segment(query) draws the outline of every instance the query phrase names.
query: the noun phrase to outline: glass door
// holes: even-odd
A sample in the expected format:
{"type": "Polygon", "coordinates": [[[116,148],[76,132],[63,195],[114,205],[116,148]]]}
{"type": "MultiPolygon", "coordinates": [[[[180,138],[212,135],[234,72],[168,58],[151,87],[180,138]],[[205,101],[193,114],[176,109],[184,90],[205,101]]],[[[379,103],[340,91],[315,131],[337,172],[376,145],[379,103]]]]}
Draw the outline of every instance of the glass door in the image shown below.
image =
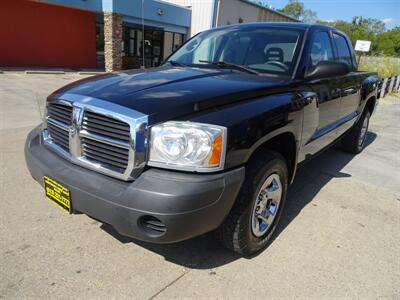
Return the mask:
{"type": "Polygon", "coordinates": [[[146,29],[145,30],[144,48],[145,60],[145,66],[148,67],[155,67],[159,66],[162,60],[162,56],[163,32],[158,30],[146,29]]]}
{"type": "Polygon", "coordinates": [[[146,68],[159,66],[163,59],[163,54],[164,32],[161,30],[145,28],[143,38],[143,32],[141,28],[128,27],[124,27],[123,42],[122,41],[123,55],[123,69],[140,68],[143,64],[143,54],[144,56],[144,64],[146,68]]]}

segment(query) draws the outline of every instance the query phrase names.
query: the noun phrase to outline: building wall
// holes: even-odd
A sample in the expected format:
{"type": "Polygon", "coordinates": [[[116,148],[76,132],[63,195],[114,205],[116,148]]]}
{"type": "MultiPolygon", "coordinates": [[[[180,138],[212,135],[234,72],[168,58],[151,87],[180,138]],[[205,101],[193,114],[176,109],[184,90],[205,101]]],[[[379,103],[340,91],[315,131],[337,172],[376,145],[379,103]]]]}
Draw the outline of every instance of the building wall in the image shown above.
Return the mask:
{"type": "Polygon", "coordinates": [[[245,22],[253,22],[257,21],[258,13],[258,8],[247,3],[241,1],[231,0],[220,0],[217,18],[216,23],[217,21],[217,26],[222,26],[231,24],[235,24],[239,23],[240,18],[245,22]]]}
{"type": "MultiPolygon", "coordinates": [[[[190,26],[191,10],[184,7],[170,4],[171,1],[155,0],[143,0],[144,6],[144,14],[143,14],[145,25],[163,28],[167,31],[172,31],[187,34],[190,26]]],[[[141,24],[142,20],[142,0],[41,0],[39,1],[78,9],[93,11],[99,13],[108,12],[112,12],[120,14],[124,16],[124,21],[141,24]]]]}
{"type": "Polygon", "coordinates": [[[243,20],[243,22],[292,22],[297,21],[291,18],[274,11],[253,3],[247,0],[162,0],[179,5],[189,7],[192,9],[191,27],[191,36],[193,36],[199,32],[215,27],[214,25],[220,26],[239,23],[239,19],[243,20]],[[214,21],[214,13],[217,12],[217,13],[214,21]]]}
{"type": "Polygon", "coordinates": [[[190,35],[193,36],[202,31],[212,28],[213,17],[214,11],[214,5],[217,0],[163,0],[171,3],[178,5],[191,8],[192,12],[191,19],[191,24],[190,35]]]}
{"type": "Polygon", "coordinates": [[[0,20],[0,66],[13,67],[55,67],[78,68],[96,68],[96,34],[95,23],[96,17],[94,12],[85,11],[24,0],[1,0],[0,8],[2,12],[0,20]]]}
{"type": "Polygon", "coordinates": [[[217,26],[221,26],[231,24],[235,24],[240,23],[239,18],[243,23],[252,22],[294,22],[291,18],[284,16],[278,13],[262,7],[252,4],[247,1],[239,0],[219,0],[219,5],[216,23],[217,23],[217,26]]]}
{"type": "Polygon", "coordinates": [[[294,22],[294,20],[292,20],[286,17],[281,15],[267,10],[259,9],[258,12],[257,22],[294,22]]]}
{"type": "MultiPolygon", "coordinates": [[[[154,26],[159,26],[169,31],[178,31],[186,34],[187,30],[190,25],[191,15],[191,10],[182,7],[178,7],[162,1],[148,0],[144,0],[144,12],[143,16],[145,20],[149,25],[154,24],[154,26]],[[180,30],[176,29],[180,27],[180,30]]],[[[141,21],[142,15],[142,0],[113,0],[112,11],[126,16],[127,20],[131,19],[141,21]]]]}
{"type": "Polygon", "coordinates": [[[33,1],[64,6],[77,9],[94,11],[99,12],[103,11],[103,7],[108,7],[113,0],[31,0],[33,1]]]}

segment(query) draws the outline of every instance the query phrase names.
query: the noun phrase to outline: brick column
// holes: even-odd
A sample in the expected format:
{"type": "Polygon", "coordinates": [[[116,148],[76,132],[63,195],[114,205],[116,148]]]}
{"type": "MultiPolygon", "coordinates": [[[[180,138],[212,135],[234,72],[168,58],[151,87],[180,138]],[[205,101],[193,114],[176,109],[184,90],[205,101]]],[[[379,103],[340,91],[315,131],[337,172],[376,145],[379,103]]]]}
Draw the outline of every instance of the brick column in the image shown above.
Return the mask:
{"type": "Polygon", "coordinates": [[[105,41],[104,45],[105,67],[107,72],[117,71],[122,69],[122,51],[121,47],[122,35],[122,17],[120,14],[107,12],[104,15],[104,37],[105,41]]]}

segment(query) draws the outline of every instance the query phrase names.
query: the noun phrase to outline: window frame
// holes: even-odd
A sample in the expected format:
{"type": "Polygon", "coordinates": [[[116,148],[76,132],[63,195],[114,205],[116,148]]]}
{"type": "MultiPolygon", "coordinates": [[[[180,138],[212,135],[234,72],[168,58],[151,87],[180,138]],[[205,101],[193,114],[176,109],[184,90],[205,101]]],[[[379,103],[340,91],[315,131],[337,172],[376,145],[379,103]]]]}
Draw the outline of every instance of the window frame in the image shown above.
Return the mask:
{"type": "Polygon", "coordinates": [[[127,39],[127,51],[125,51],[125,55],[131,57],[135,56],[137,55],[136,51],[137,37],[137,30],[133,28],[129,28],[128,26],[127,39]],[[133,53],[131,53],[129,52],[130,48],[130,45],[132,39],[133,41],[133,53]],[[134,34],[134,37],[131,37],[131,32],[132,30],[134,34]]]}
{"type": "Polygon", "coordinates": [[[331,39],[334,46],[335,54],[336,58],[335,60],[336,62],[340,62],[339,57],[340,59],[339,50],[335,42],[335,38],[334,35],[336,35],[343,38],[344,39],[348,50],[351,63],[350,67],[351,71],[354,71],[356,67],[355,60],[354,62],[354,57],[352,49],[350,46],[349,41],[346,35],[338,31],[331,31],[331,39]]]}
{"type": "Polygon", "coordinates": [[[104,30],[104,24],[98,23],[97,22],[95,27],[96,35],[96,54],[100,54],[98,53],[104,54],[105,45],[104,30]]]}
{"type": "Polygon", "coordinates": [[[334,62],[337,61],[338,56],[337,58],[336,48],[334,44],[333,38],[332,31],[328,30],[320,29],[313,31],[311,38],[310,43],[308,54],[306,58],[306,73],[312,67],[309,63],[309,59],[311,55],[313,43],[314,43],[314,39],[317,34],[322,32],[327,34],[334,62]]]}
{"type": "Polygon", "coordinates": [[[123,30],[122,36],[123,48],[120,50],[122,50],[125,57],[133,57],[138,56],[137,51],[136,53],[137,43],[137,31],[138,29],[134,27],[124,26],[122,32],[123,30]],[[133,54],[129,53],[129,48],[131,39],[132,41],[133,39],[133,54]],[[132,29],[134,33],[134,37],[132,37],[131,38],[130,33],[132,29]]]}
{"type": "Polygon", "coordinates": [[[162,57],[163,57],[161,65],[162,64],[163,64],[169,56],[173,55],[173,53],[179,49],[186,41],[185,39],[186,35],[183,33],[171,31],[163,31],[163,38],[162,42],[163,44],[162,57]],[[171,42],[172,40],[171,46],[169,49],[166,47],[165,46],[165,35],[168,34],[166,33],[171,34],[172,38],[171,42]],[[181,41],[182,43],[175,48],[175,37],[176,35],[180,35],[181,37],[181,41]],[[164,55],[164,51],[166,50],[170,50],[170,53],[166,55],[164,55]]]}

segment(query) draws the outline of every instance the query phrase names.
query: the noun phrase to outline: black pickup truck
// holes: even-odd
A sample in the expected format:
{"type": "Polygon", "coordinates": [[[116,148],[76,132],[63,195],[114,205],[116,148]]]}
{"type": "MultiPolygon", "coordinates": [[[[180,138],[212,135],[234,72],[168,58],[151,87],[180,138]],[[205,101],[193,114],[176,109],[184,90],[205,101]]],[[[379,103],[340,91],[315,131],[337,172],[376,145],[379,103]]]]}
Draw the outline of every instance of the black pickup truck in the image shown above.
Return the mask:
{"type": "Polygon", "coordinates": [[[370,117],[377,103],[377,74],[357,71],[355,56],[349,39],[335,28],[297,23],[255,23],[229,26],[202,32],[189,40],[167,59],[161,67],[147,70],[133,70],[103,75],[81,80],[63,87],[48,97],[44,122],[28,135],[25,150],[26,161],[32,177],[44,187],[46,198],[70,213],[82,213],[113,226],[120,234],[155,243],[172,243],[213,231],[225,246],[245,256],[253,254],[264,248],[276,228],[284,207],[288,186],[293,180],[298,166],[337,141],[350,153],[360,153],[364,147],[370,117]]]}

